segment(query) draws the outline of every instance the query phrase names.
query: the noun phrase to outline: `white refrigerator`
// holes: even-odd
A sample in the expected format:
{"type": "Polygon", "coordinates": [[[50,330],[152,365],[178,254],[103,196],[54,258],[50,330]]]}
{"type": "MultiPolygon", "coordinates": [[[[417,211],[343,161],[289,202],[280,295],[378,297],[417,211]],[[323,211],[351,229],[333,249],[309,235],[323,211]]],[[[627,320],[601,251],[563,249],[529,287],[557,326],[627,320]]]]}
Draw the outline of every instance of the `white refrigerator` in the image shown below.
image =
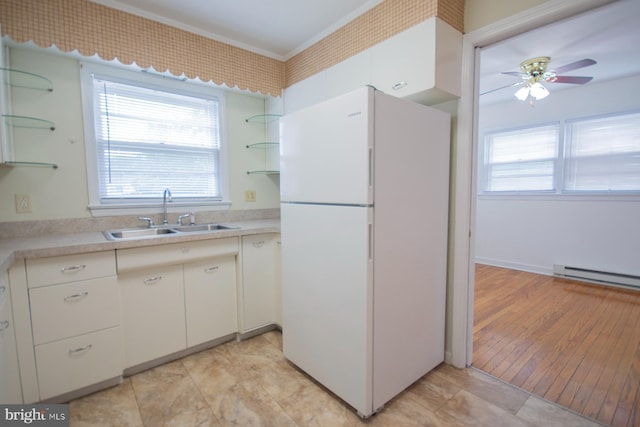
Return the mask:
{"type": "Polygon", "coordinates": [[[354,408],[362,418],[370,416],[396,395],[443,361],[444,355],[450,132],[450,116],[444,112],[384,94],[370,87],[364,88],[282,117],[280,124],[283,351],[288,359],[354,408]]]}

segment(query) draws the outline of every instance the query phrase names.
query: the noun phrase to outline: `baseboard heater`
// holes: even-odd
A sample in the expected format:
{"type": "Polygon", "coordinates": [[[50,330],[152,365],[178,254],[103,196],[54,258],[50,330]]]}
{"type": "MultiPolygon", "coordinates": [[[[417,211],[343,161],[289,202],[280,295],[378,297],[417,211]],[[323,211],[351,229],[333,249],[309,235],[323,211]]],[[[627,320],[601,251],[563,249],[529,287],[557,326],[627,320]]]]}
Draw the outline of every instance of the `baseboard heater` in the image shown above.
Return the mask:
{"type": "Polygon", "coordinates": [[[554,276],[596,283],[613,285],[640,289],[640,276],[608,272],[582,268],[554,264],[553,269],[554,276]]]}

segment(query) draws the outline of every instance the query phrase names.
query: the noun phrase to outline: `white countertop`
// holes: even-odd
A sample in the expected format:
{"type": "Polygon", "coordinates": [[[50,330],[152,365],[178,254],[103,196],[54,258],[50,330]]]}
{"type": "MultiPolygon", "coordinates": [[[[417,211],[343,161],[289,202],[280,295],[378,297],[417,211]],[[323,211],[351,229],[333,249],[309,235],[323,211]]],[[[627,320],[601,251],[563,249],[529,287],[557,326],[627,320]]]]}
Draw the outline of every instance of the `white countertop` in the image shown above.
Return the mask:
{"type": "Polygon", "coordinates": [[[52,234],[35,237],[15,238],[0,239],[0,270],[7,270],[16,259],[33,258],[74,254],[135,247],[152,246],[169,243],[176,243],[264,233],[280,232],[280,219],[264,219],[224,223],[240,228],[198,233],[179,233],[167,235],[113,241],[107,239],[102,232],[90,232],[59,234],[52,234]]]}

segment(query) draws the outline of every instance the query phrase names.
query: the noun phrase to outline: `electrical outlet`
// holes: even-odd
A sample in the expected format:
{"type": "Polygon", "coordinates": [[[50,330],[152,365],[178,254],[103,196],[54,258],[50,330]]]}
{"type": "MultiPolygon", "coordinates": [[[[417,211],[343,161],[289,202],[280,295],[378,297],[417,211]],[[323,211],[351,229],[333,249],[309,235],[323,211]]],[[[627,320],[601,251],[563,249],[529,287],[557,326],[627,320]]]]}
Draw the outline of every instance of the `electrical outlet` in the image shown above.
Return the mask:
{"type": "Polygon", "coordinates": [[[255,202],[256,200],[256,191],[254,190],[245,190],[245,202],[255,202]]]}
{"type": "Polygon", "coordinates": [[[15,199],[16,213],[31,213],[32,209],[31,196],[27,194],[16,194],[15,199]]]}

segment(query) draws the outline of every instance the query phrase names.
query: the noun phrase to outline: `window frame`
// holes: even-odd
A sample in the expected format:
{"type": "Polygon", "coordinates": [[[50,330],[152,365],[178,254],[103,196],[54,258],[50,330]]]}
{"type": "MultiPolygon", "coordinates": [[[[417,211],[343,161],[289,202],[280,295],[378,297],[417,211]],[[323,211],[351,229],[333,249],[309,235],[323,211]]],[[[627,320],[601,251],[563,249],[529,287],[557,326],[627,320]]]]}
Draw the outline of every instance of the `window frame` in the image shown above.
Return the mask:
{"type": "Polygon", "coordinates": [[[532,123],[514,128],[493,129],[485,131],[479,142],[478,163],[478,183],[476,195],[483,199],[525,198],[529,200],[537,199],[542,200],[556,200],[563,198],[570,200],[599,200],[603,201],[610,200],[640,200],[640,190],[614,190],[610,191],[592,190],[565,190],[565,170],[568,160],[567,153],[570,135],[570,123],[633,114],[640,112],[640,110],[633,109],[578,117],[568,118],[555,122],[532,123]],[[494,134],[507,133],[523,129],[531,129],[552,124],[556,122],[559,126],[558,154],[555,161],[554,176],[555,191],[526,190],[518,191],[495,191],[487,190],[489,169],[485,167],[485,161],[487,154],[487,136],[494,134]]]}
{"type": "Polygon", "coordinates": [[[565,120],[564,125],[564,132],[566,141],[562,155],[562,161],[563,167],[562,174],[560,178],[562,185],[561,190],[563,194],[571,194],[618,195],[640,195],[640,188],[633,190],[594,190],[596,189],[582,190],[568,189],[567,171],[569,164],[575,157],[570,154],[574,148],[572,144],[575,130],[573,125],[581,123],[585,123],[610,119],[622,118],[624,116],[636,116],[640,115],[640,109],[632,109],[634,110],[617,111],[619,112],[601,114],[575,118],[565,120]]]}
{"type": "Polygon", "coordinates": [[[103,203],[99,194],[98,161],[94,116],[93,75],[112,81],[161,91],[202,98],[204,96],[218,99],[218,104],[220,139],[219,164],[220,200],[179,199],[175,197],[167,209],[171,212],[196,211],[226,209],[230,208],[229,187],[228,143],[226,128],[226,99],[225,92],[209,85],[167,75],[153,74],[142,69],[135,70],[87,62],[80,62],[80,72],[85,148],[89,203],[88,207],[94,216],[126,214],[147,214],[162,212],[163,193],[147,200],[123,201],[103,203]]]}
{"type": "Polygon", "coordinates": [[[563,141],[562,122],[554,121],[505,129],[493,130],[485,132],[481,142],[481,150],[482,160],[480,164],[481,173],[479,178],[478,195],[504,196],[519,195],[545,195],[554,194],[558,191],[560,183],[558,181],[558,171],[562,166],[562,162],[559,161],[559,155],[563,150],[563,141]],[[488,140],[491,136],[501,134],[511,133],[523,130],[539,128],[545,127],[556,127],[558,132],[558,138],[556,150],[556,156],[553,160],[553,172],[552,183],[553,189],[547,190],[487,190],[489,179],[489,173],[491,168],[487,167],[488,163],[488,140]]]}

